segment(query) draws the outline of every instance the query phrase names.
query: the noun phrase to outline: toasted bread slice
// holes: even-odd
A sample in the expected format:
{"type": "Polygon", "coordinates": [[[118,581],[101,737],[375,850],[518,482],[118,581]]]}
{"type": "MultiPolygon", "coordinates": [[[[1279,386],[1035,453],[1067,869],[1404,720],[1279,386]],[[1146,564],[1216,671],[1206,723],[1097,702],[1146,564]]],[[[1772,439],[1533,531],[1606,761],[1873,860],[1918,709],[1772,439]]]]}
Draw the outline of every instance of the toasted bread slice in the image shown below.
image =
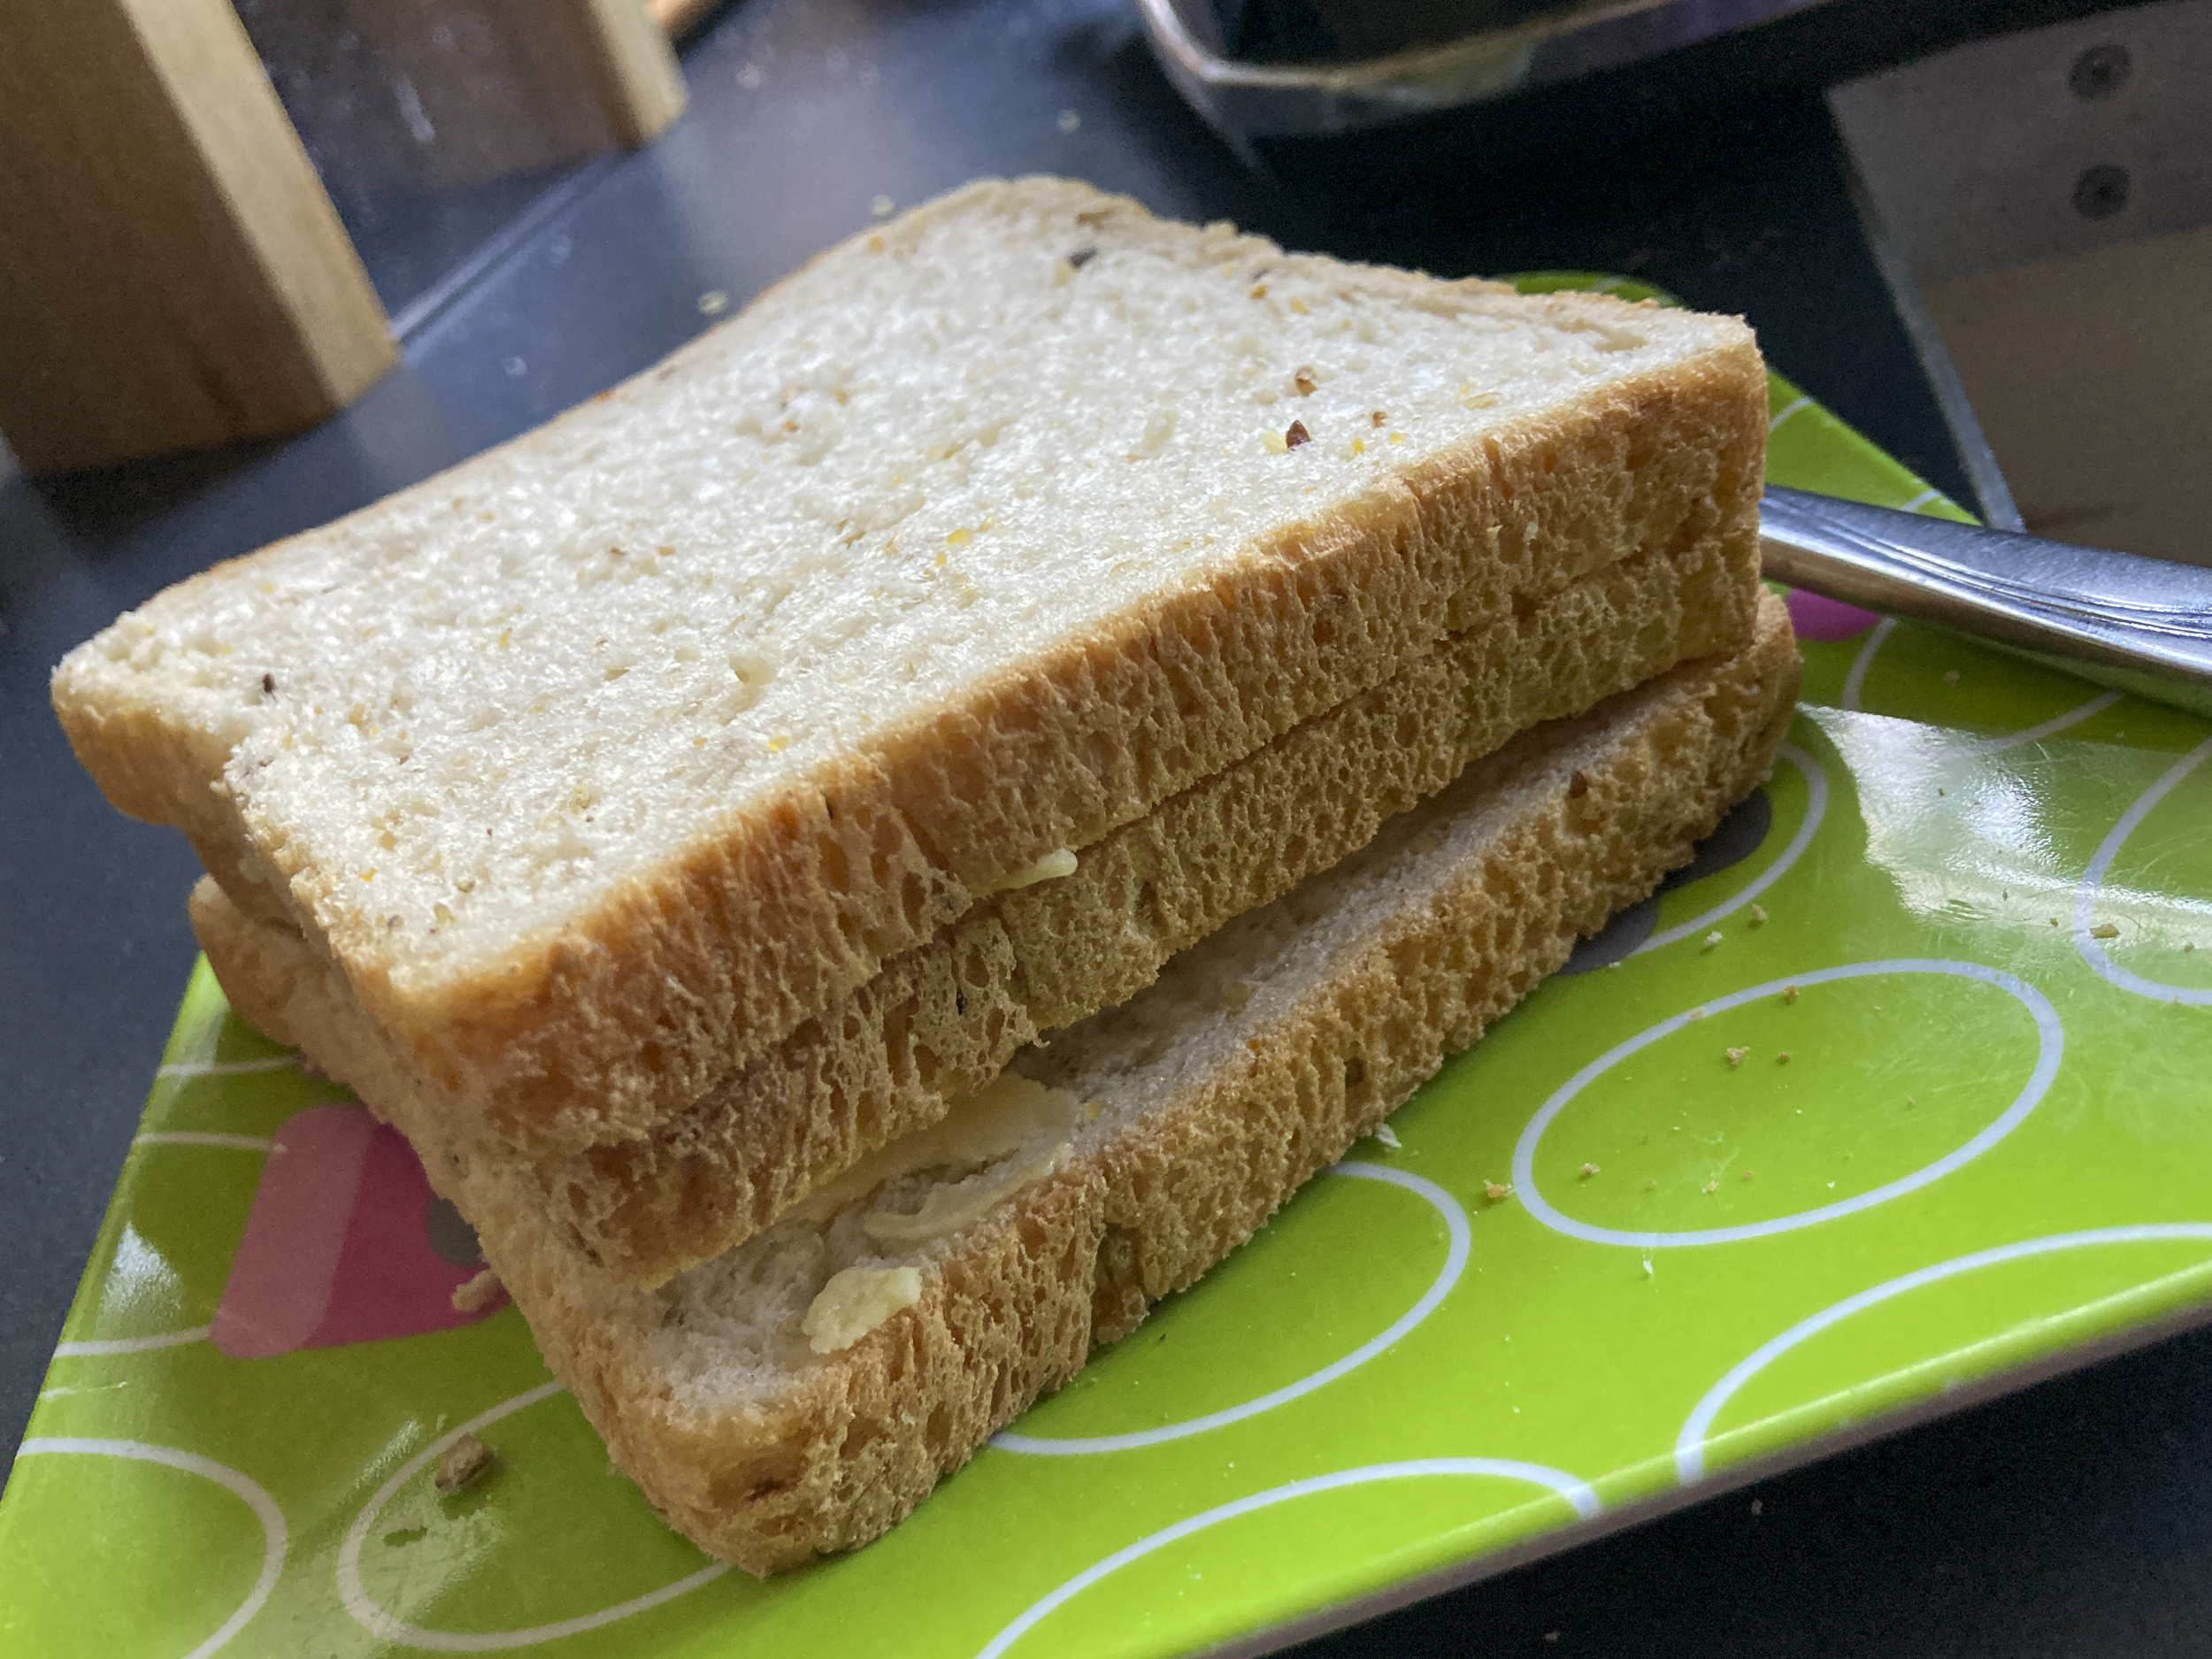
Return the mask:
{"type": "Polygon", "coordinates": [[[1469,630],[1640,550],[1753,545],[1764,434],[1764,375],[1749,332],[1735,320],[1296,257],[1227,227],[1177,226],[1075,182],[1029,180],[974,185],[833,250],[672,358],[538,431],[344,519],[201,574],[132,611],[62,663],[52,697],[78,756],[122,810],[181,826],[242,906],[293,926],[342,972],[384,1041],[445,1102],[534,1157],[635,1136],[690,1105],[987,896],[1032,877],[1469,630]]]}
{"type": "MultiPolygon", "coordinates": [[[[1010,1076],[914,1141],[893,1142],[855,1174],[749,1242],[649,1292],[617,1285],[577,1248],[530,1184],[450,1143],[446,1118],[402,1102],[394,1116],[423,1153],[433,1182],[468,1216],[552,1366],[653,1504],[708,1550],[763,1574],[864,1543],[894,1524],[1039,1394],[1070,1379],[1093,1348],[1127,1333],[1156,1300],[1188,1286],[1565,959],[1576,937],[1647,894],[1766,772],[1790,715],[1798,667],[1784,607],[1766,598],[1754,641],[1732,658],[1685,665],[1578,718],[1525,733],[1431,802],[1393,820],[1367,849],[1184,952],[1139,996],[1022,1055],[1010,1076]]],[[[231,910],[238,949],[225,982],[262,978],[273,995],[297,937],[231,910]]]]}

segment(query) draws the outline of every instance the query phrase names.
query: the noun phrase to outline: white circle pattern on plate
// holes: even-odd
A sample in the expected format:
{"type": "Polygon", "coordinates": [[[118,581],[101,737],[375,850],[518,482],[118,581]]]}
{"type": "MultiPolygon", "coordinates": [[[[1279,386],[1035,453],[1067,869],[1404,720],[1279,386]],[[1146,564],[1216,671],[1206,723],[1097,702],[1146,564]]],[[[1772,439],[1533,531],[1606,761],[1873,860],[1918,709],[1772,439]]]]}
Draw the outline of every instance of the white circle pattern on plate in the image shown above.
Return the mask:
{"type": "Polygon", "coordinates": [[[1816,971],[1725,995],[1671,1018],[1621,1042],[1583,1067],[1548,1099],[1525,1127],[1515,1149],[1513,1172],[1515,1191],[1530,1214],[1551,1230],[1586,1241],[1644,1248],[1706,1245],[1771,1236],[1869,1209],[1929,1184],[1973,1159],[2011,1132],[2043,1098],[2056,1073],[2063,1050],[2063,1032],[2056,1011],[2040,992],[2015,976],[1977,963],[1909,958],[1857,964],[1816,971]],[[1847,979],[1915,973],[1954,975],[1996,986],[2023,1003],[2035,1022],[2039,1042],[2038,1060],[2027,1081],[2004,1112],[1951,1153],[1893,1181],[1825,1205],[1768,1220],[1724,1227],[1674,1231],[1624,1231],[1583,1223],[1561,1213],[1540,1194],[1534,1174],[1534,1154],[1546,1129],[1590,1082],[1631,1056],[1703,1017],[1786,993],[1791,985],[1803,988],[1847,979]]]}
{"type": "Polygon", "coordinates": [[[360,1552],[380,1515],[407,1481],[459,1439],[513,1413],[565,1391],[557,1380],[540,1385],[488,1409],[435,1440],[402,1465],[380,1488],[357,1517],[338,1553],[336,1574],[340,1597],[349,1614],[372,1634],[399,1646],[442,1652],[485,1652],[534,1645],[595,1629],[662,1604],[718,1578],[731,1570],[728,1562],[717,1562],[672,1584],[591,1613],[523,1629],[479,1632],[441,1632],[412,1624],[392,1616],[369,1596],[360,1577],[360,1552]]]}
{"type": "Polygon", "coordinates": [[[267,1490],[242,1472],[196,1453],[132,1440],[56,1437],[26,1440],[19,1449],[18,1457],[44,1455],[103,1455],[160,1465],[202,1477],[223,1486],[248,1504],[263,1528],[265,1551],[262,1569],[246,1599],[212,1634],[188,1653],[184,1659],[207,1659],[228,1644],[265,1603],[280,1574],[288,1549],[288,1526],[281,1510],[267,1490]]]}
{"type": "Polygon", "coordinates": [[[1324,1172],[1379,1181],[1408,1190],[1425,1199],[1445,1220],[1448,1240],[1447,1258],[1432,1283],[1415,1304],[1385,1330],[1345,1356],[1284,1386],[1230,1408],[1152,1429],[1093,1437],[1047,1437],[1001,1432],[989,1443],[1000,1450],[1042,1455],[1071,1455],[1129,1450],[1182,1439],[1252,1417],[1299,1398],[1345,1375],[1395,1344],[1432,1314],[1462,1276],[1471,1252],[1471,1230],[1465,1209],[1445,1189],[1424,1178],[1389,1166],[1343,1161],[1324,1172]]]}
{"type": "Polygon", "coordinates": [[[2212,989],[2172,986],[2139,975],[2116,964],[2092,933],[2096,904],[2110,867],[2119,850],[2148,814],[2200,764],[2212,756],[2212,738],[2195,746],[2155,781],[2129,807],[2097,849],[2077,889],[2071,932],[2077,949],[2093,972],[2114,986],[2145,997],[2196,1006],[2212,1006],[2212,989]]]}
{"type": "Polygon", "coordinates": [[[1059,1586],[1019,1615],[979,1650],[976,1659],[999,1659],[1016,1641],[1064,1603],[1121,1568],[1163,1548],[1225,1521],[1312,1494],[1398,1479],[1440,1476],[1489,1477],[1520,1480],[1545,1487],[1566,1500],[1581,1520],[1596,1517],[1602,1505],[1592,1487],[1580,1479],[1545,1465],[1504,1459],[1437,1457],[1360,1467],[1297,1480],[1219,1505],[1175,1523],[1113,1553],[1059,1586]]]}
{"type": "Polygon", "coordinates": [[[1667,946],[1709,928],[1715,923],[1753,901],[1787,872],[1809,846],[1825,816],[1830,793],[1824,770],[1809,754],[1793,744],[1783,743],[1777,750],[1778,758],[1786,759],[1803,775],[1808,793],[1801,823],[1784,849],[1759,875],[1724,902],[1694,917],[1646,939],[1631,955],[1639,955],[1667,946]]]}
{"type": "Polygon", "coordinates": [[[1678,1479],[1686,1486],[1704,1478],[1705,1449],[1712,1424],[1719,1412],[1749,1379],[1786,1352],[1853,1315],[1916,1288],[1988,1266],[2064,1250],[2101,1245],[2212,1240],[2212,1222],[2123,1225],[2032,1239],[1971,1253],[1911,1271],[1847,1297],[1796,1324],[1756,1349],[1722,1377],[1694,1407],[1678,1434],[1675,1453],[1678,1479]]]}
{"type": "MultiPolygon", "coordinates": [[[[2010,733],[1969,741],[1954,752],[1968,756],[1984,756],[2001,752],[2054,735],[2089,718],[2120,702],[2123,693],[2111,689],[2045,720],[2010,733]]],[[[1839,704],[1847,711],[1863,712],[1863,685],[1877,653],[1899,626],[1896,618],[1886,617],[1872,630],[1848,666],[1839,704]]]]}

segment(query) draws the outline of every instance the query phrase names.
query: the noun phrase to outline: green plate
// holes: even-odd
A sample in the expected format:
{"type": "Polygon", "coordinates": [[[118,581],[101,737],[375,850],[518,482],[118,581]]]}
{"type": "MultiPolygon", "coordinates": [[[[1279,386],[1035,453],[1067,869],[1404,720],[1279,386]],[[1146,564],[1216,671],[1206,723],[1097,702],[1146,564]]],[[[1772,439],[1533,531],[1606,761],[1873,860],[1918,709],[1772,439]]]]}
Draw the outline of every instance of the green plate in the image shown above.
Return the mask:
{"type": "MultiPolygon", "coordinates": [[[[1772,780],[1655,901],[1630,913],[1433,1082],[1232,1258],[1025,1417],[892,1534],[853,1556],[762,1584],[715,1565],[657,1521],[547,1373],[512,1310],[454,1310],[468,1248],[392,1135],[231,1018],[204,964],[196,972],[0,1509],[0,1649],[119,1658],[527,1649],[565,1655],[1149,1655],[1222,1642],[1485,1557],[1826,1447],[2212,1301],[2212,726],[1943,634],[1798,597],[1806,701],[1772,780]],[[465,1430],[496,1448],[496,1472],[456,1500],[429,1490],[437,1453],[465,1430]]],[[[1943,514],[1958,509],[1777,379],[1769,475],[1778,482],[1943,514]]]]}

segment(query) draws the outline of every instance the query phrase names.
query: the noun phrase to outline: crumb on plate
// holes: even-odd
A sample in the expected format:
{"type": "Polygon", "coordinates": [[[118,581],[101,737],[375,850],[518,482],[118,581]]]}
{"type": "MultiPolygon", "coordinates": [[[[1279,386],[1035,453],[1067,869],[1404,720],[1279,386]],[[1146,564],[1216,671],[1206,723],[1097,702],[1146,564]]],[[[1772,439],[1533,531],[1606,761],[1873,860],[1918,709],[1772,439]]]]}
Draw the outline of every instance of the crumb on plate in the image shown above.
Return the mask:
{"type": "Polygon", "coordinates": [[[488,1266],[454,1289],[449,1299],[455,1310],[465,1313],[479,1312],[502,1294],[503,1287],[495,1271],[488,1266]]]}
{"type": "Polygon", "coordinates": [[[496,1455],[475,1435],[465,1433],[454,1441],[439,1458],[433,1483],[439,1494],[451,1495],[483,1478],[497,1463],[496,1455]]]}

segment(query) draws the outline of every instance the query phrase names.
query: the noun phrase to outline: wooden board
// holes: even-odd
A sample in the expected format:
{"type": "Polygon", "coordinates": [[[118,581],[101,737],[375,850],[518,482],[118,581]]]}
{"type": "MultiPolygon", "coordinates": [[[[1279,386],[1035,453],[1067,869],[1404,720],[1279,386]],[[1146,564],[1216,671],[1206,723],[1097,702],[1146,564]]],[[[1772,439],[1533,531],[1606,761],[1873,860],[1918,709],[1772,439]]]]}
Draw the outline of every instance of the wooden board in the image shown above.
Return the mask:
{"type": "Polygon", "coordinates": [[[1925,298],[2029,529],[2058,538],[2200,565],[2212,565],[2212,225],[1968,276],[1929,287],[1925,298]]]}
{"type": "Polygon", "coordinates": [[[265,56],[286,54],[277,37],[308,37],[334,27],[334,15],[357,35],[373,61],[376,85],[371,102],[385,107],[396,145],[375,155],[341,154],[330,159],[345,169],[404,177],[429,190],[445,189],[653,138],[681,113],[687,98],[681,73],[666,36],[642,0],[345,0],[336,14],[267,7],[252,26],[265,56]]]}
{"type": "Polygon", "coordinates": [[[647,0],[648,11],[671,42],[682,40],[710,14],[725,4],[727,0],[647,0]]]}
{"type": "Polygon", "coordinates": [[[0,429],[27,472],[80,468],[302,428],[344,404],[381,375],[396,358],[381,305],[227,0],[0,0],[0,218],[9,245],[0,262],[0,429]]]}

